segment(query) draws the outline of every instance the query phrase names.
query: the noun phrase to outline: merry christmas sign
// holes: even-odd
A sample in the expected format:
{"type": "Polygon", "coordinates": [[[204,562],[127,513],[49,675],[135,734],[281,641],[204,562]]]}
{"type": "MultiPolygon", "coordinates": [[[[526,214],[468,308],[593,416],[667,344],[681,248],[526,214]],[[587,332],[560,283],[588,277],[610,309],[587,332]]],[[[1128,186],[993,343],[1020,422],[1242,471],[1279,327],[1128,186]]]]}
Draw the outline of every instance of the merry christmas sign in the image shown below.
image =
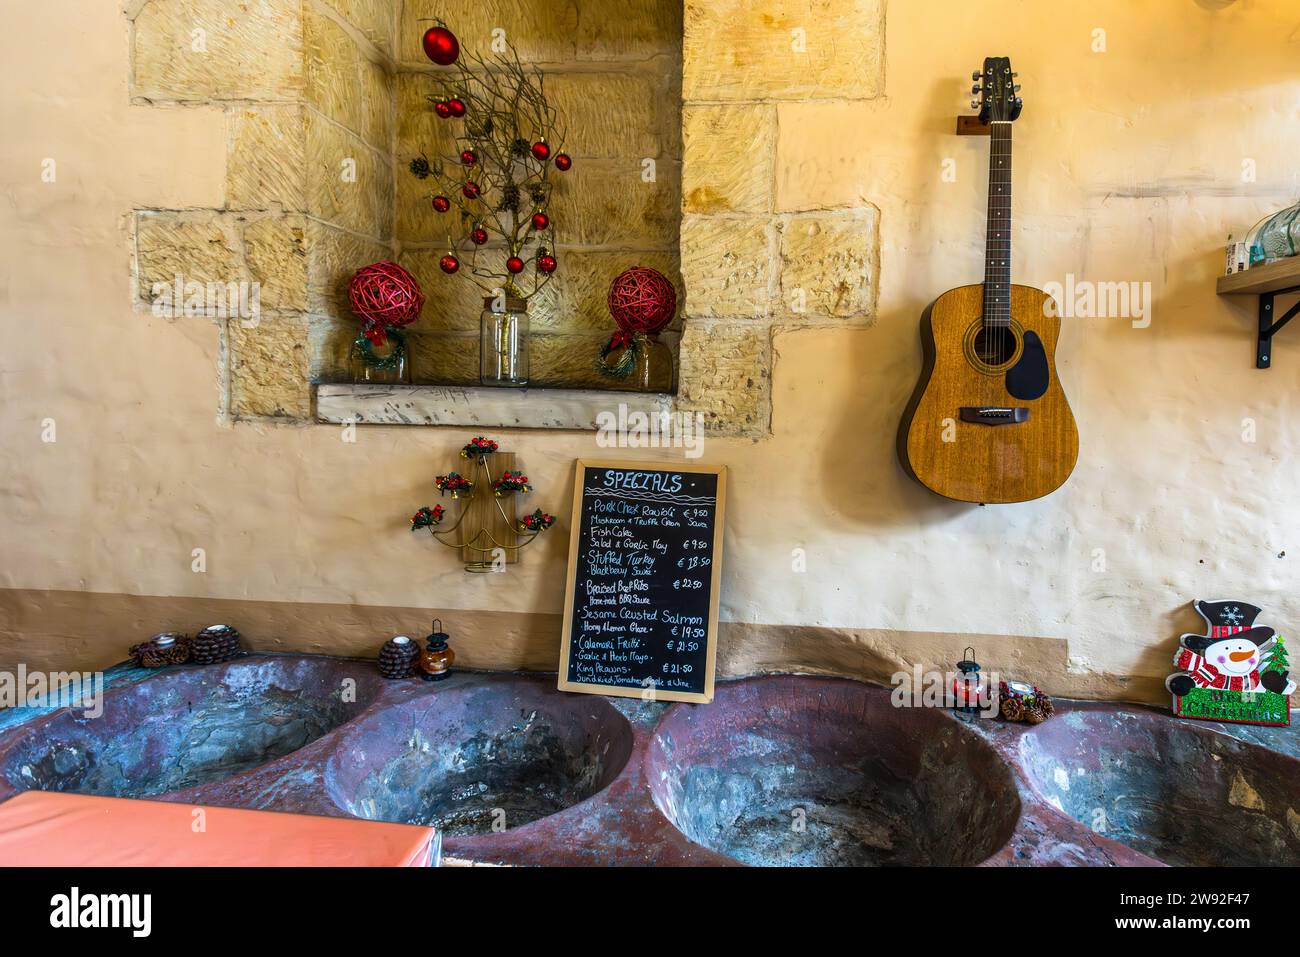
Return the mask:
{"type": "Polygon", "coordinates": [[[1289,726],[1289,698],[1297,686],[1289,677],[1288,656],[1284,638],[1269,627],[1255,624],[1262,609],[1242,601],[1196,601],[1192,605],[1206,623],[1206,634],[1183,634],[1173,663],[1177,671],[1166,679],[1166,686],[1173,696],[1173,713],[1183,717],[1239,723],[1289,726]]]}

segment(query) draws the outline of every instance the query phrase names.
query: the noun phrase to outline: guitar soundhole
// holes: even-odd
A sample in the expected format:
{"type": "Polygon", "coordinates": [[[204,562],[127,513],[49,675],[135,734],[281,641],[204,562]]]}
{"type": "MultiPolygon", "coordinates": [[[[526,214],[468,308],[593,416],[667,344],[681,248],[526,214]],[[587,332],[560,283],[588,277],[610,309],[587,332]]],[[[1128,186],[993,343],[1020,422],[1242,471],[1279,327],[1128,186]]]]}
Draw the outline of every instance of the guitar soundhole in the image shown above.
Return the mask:
{"type": "Polygon", "coordinates": [[[1018,338],[1013,328],[997,326],[981,328],[977,333],[972,344],[975,356],[984,365],[998,367],[1005,365],[1015,356],[1018,345],[1018,338]]]}

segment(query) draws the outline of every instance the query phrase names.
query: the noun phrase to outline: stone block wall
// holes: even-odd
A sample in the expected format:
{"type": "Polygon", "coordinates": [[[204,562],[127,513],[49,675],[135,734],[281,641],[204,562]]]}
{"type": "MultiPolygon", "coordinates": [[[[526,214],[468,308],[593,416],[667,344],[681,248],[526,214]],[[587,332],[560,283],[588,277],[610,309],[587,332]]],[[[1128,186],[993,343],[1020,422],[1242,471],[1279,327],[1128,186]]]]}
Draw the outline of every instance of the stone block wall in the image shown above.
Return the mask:
{"type": "Polygon", "coordinates": [[[863,326],[874,319],[879,270],[877,209],[863,198],[859,205],[804,209],[784,208],[777,197],[778,132],[784,107],[803,101],[875,99],[884,95],[884,0],[765,0],[760,11],[746,0],[686,0],[683,30],[683,211],[680,246],[687,321],[682,344],[679,406],[704,413],[706,427],[716,434],[759,436],[769,433],[771,410],[772,332],[786,326],[863,326]]]}
{"type": "MultiPolygon", "coordinates": [[[[501,30],[525,63],[544,70],[547,97],[562,117],[563,136],[552,146],[573,156],[574,168],[557,176],[550,213],[556,229],[559,268],[553,279],[530,303],[532,381],[553,386],[608,387],[613,384],[593,367],[600,347],[614,329],[605,304],[609,282],[628,265],[652,266],[677,281],[680,208],[680,92],[681,0],[635,0],[631,2],[527,0],[408,0],[402,6],[398,41],[396,231],[402,262],[418,278],[428,297],[422,320],[410,333],[417,381],[476,385],[478,378],[478,330],[484,295],[464,269],[453,277],[440,273],[437,260],[448,250],[445,229],[456,222],[431,210],[432,180],[418,180],[404,168],[411,157],[455,154],[450,135],[457,121],[439,121],[426,97],[437,89],[433,76],[440,70],[426,58],[419,43],[431,17],[441,17],[457,33],[463,49],[488,57],[501,30]]],[[[676,327],[664,339],[676,342],[676,327]]]]}
{"type": "Polygon", "coordinates": [[[352,271],[367,262],[393,257],[393,94],[396,6],[389,0],[262,0],[255,4],[233,4],[228,0],[136,0],[126,8],[131,24],[131,95],[135,104],[222,109],[228,129],[224,205],[210,209],[138,209],[134,215],[133,244],[139,308],[152,309],[157,285],[258,283],[260,309],[254,318],[217,307],[213,316],[222,339],[221,410],[226,417],[309,421],[312,413],[311,382],[345,374],[347,347],[357,327],[346,311],[343,289],[352,271]]]}

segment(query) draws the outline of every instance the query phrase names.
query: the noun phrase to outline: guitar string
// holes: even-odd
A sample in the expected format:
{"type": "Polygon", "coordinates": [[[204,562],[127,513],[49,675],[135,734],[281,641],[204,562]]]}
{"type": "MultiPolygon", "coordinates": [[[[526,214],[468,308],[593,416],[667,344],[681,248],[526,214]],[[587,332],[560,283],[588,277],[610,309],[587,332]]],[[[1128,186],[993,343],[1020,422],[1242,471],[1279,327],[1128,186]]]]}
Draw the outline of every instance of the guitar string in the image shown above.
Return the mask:
{"type": "Polygon", "coordinates": [[[989,233],[986,252],[986,339],[992,348],[985,350],[985,361],[992,365],[1000,363],[1008,346],[1010,322],[1009,256],[1010,248],[1009,214],[1010,210],[1010,122],[995,122],[991,128],[989,192],[989,233]]]}

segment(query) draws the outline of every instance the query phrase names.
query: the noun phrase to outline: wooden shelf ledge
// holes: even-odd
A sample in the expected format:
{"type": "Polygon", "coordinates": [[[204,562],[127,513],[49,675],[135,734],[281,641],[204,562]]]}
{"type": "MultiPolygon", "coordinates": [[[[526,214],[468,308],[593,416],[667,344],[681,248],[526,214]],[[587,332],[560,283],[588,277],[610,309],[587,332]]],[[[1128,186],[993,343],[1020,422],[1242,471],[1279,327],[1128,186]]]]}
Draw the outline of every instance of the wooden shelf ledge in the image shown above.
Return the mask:
{"type": "Polygon", "coordinates": [[[537,388],[505,388],[417,385],[322,384],[317,387],[317,421],[342,424],[452,426],[597,431],[600,413],[610,413],[626,422],[626,416],[639,411],[650,415],[675,412],[675,397],[671,394],[598,390],[537,388]]]}
{"type": "Polygon", "coordinates": [[[1263,294],[1300,287],[1300,256],[1294,256],[1272,263],[1259,265],[1241,272],[1219,277],[1216,290],[1219,295],[1263,294]]]}

